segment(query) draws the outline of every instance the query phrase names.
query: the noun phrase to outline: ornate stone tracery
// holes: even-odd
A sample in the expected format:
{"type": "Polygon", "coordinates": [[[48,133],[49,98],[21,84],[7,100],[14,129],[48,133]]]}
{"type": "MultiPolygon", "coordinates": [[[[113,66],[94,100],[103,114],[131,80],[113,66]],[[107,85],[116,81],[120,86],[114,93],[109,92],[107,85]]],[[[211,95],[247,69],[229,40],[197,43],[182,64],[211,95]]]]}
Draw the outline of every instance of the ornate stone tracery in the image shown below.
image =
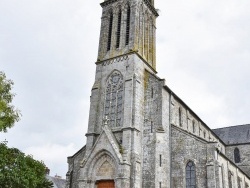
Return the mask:
{"type": "Polygon", "coordinates": [[[105,107],[105,117],[106,115],[109,119],[110,125],[112,127],[119,127],[122,125],[123,103],[123,77],[121,73],[119,71],[115,70],[109,77],[106,84],[105,107]]]}

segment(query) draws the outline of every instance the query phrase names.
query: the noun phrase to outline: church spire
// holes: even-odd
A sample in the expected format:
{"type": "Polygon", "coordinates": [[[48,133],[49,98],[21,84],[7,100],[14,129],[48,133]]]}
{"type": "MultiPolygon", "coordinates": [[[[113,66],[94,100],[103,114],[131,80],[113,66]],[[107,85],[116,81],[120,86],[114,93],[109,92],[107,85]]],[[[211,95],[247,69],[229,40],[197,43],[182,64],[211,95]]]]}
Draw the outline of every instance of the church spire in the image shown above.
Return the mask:
{"type": "Polygon", "coordinates": [[[123,0],[105,0],[101,5],[103,9],[102,17],[101,30],[99,44],[98,58],[97,63],[100,62],[130,53],[135,53],[149,65],[155,70],[156,69],[155,44],[155,21],[158,14],[154,6],[154,0],[129,0],[131,1],[123,0]]]}

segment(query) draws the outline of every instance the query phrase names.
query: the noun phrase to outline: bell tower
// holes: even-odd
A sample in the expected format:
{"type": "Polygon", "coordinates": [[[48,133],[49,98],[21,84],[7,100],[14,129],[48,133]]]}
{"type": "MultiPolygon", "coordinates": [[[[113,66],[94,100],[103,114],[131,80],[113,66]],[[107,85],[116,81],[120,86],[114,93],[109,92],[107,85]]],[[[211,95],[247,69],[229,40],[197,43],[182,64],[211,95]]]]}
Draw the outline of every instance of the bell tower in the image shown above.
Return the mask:
{"type": "Polygon", "coordinates": [[[155,45],[156,17],[159,15],[154,7],[154,0],[116,0],[118,1],[105,0],[101,5],[103,9],[102,16],[102,20],[100,36],[98,56],[98,62],[109,59],[129,53],[134,52],[155,70],[156,68],[155,45]]]}
{"type": "Polygon", "coordinates": [[[78,170],[72,170],[72,179],[77,179],[73,183],[80,188],[92,188],[107,184],[113,184],[118,188],[141,188],[143,183],[142,177],[143,155],[143,151],[142,140],[144,127],[145,99],[146,86],[145,82],[148,73],[156,74],[155,41],[155,33],[156,29],[155,24],[158,14],[154,6],[154,0],[106,0],[101,3],[102,11],[100,35],[98,54],[96,66],[95,80],[91,92],[91,102],[90,107],[86,147],[83,148],[81,156],[81,162],[78,170]]]}

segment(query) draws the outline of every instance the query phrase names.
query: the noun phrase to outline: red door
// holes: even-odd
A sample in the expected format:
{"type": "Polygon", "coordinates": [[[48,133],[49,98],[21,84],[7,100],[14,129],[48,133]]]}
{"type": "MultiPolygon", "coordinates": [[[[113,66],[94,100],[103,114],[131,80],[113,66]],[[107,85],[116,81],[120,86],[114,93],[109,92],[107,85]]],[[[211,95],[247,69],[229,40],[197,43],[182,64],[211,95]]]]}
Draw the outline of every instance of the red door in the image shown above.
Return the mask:
{"type": "Polygon", "coordinates": [[[97,188],[115,188],[115,184],[114,181],[110,180],[106,180],[108,181],[101,181],[97,183],[97,188]]]}

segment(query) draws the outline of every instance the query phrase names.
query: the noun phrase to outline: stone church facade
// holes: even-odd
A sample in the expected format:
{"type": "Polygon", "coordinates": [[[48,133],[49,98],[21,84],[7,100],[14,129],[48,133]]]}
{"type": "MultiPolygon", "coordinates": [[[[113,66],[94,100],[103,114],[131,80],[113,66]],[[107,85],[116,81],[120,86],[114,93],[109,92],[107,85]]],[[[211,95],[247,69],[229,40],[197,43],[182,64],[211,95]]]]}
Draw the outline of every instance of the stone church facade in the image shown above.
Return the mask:
{"type": "Polygon", "coordinates": [[[248,188],[250,184],[250,125],[238,126],[212,130],[165,84],[165,80],[158,77],[156,72],[155,41],[157,11],[154,6],[154,0],[106,0],[100,4],[103,7],[98,55],[96,66],[95,80],[91,92],[91,101],[86,145],[75,154],[68,158],[67,188],[155,188],[248,188]]]}

